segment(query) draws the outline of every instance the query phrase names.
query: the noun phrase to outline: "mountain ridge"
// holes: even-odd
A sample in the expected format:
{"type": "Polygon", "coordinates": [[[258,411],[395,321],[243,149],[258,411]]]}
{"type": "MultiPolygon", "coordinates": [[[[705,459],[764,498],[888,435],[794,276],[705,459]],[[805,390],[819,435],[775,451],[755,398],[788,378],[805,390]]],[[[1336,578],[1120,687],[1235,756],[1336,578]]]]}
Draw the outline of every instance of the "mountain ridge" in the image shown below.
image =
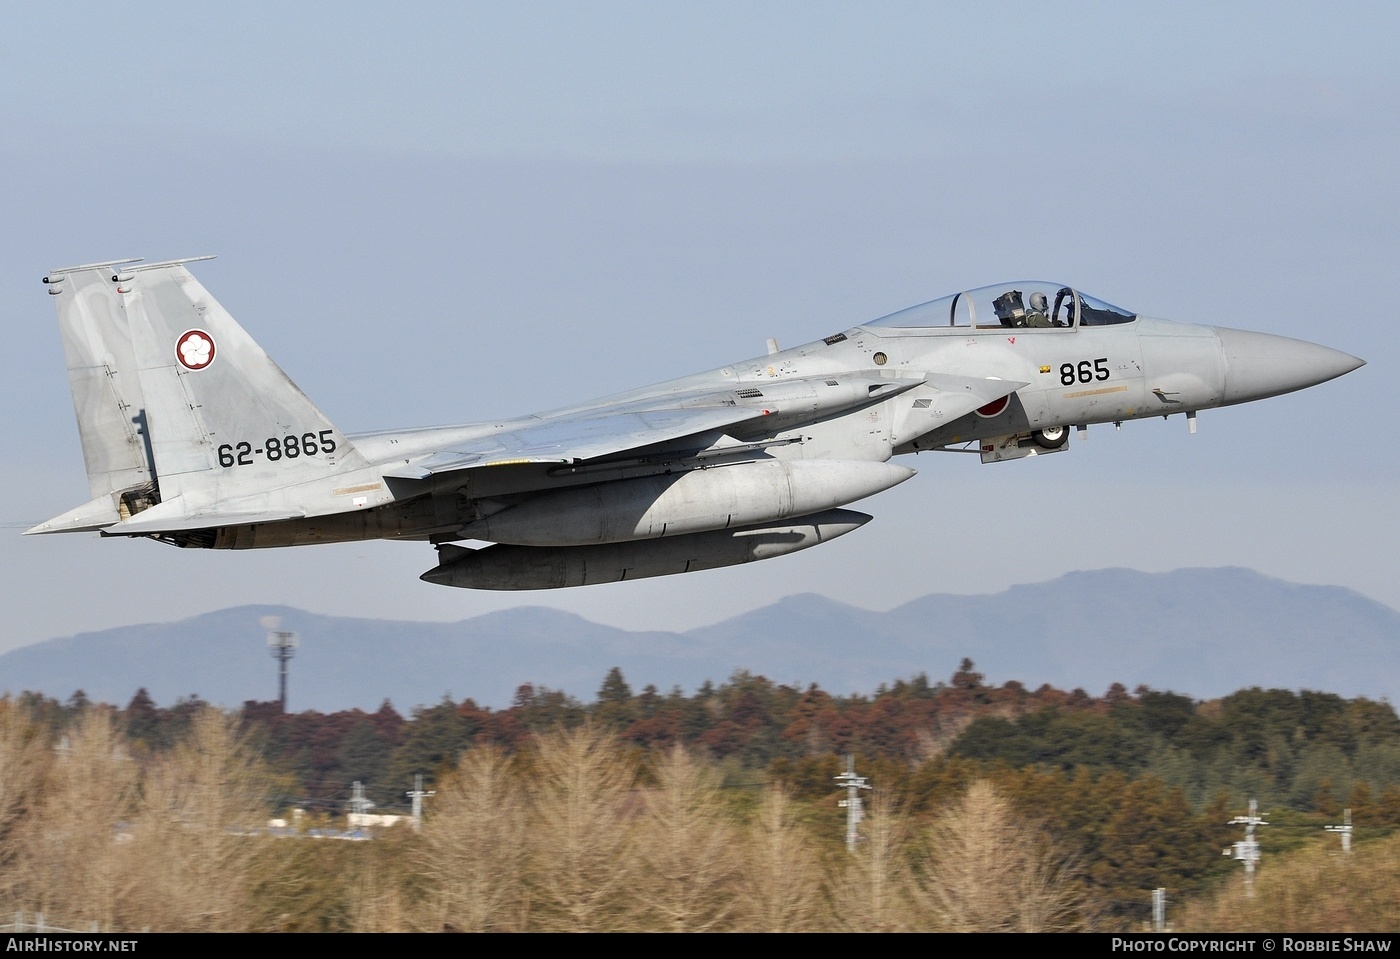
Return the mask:
{"type": "Polygon", "coordinates": [[[812,593],[793,594],[765,607],[685,631],[619,629],[547,606],[522,606],[447,623],[328,616],[285,606],[248,604],[168,623],[149,623],[54,638],[0,655],[0,691],[36,690],[63,700],[79,687],[92,699],[123,704],[142,686],[160,703],[193,694],[228,707],[275,695],[275,664],[266,651],[261,617],[274,615],[302,641],[290,668],[289,709],[374,709],[386,698],[402,709],[451,697],[496,707],[508,705],[517,687],[528,682],[591,700],[610,667],[619,666],[632,686],[693,689],[706,680],[722,681],[738,669],[796,686],[815,683],[833,694],[872,693],[881,684],[923,673],[935,679],[948,677],[966,656],[994,683],[1013,680],[1100,692],[1116,681],[1211,698],[1251,685],[1318,689],[1343,695],[1394,698],[1400,685],[1400,613],[1345,587],[1296,584],[1237,567],[1194,567],[1159,574],[1119,568],[1071,573],[985,595],[928,594],[886,611],[873,611],[812,593]]]}

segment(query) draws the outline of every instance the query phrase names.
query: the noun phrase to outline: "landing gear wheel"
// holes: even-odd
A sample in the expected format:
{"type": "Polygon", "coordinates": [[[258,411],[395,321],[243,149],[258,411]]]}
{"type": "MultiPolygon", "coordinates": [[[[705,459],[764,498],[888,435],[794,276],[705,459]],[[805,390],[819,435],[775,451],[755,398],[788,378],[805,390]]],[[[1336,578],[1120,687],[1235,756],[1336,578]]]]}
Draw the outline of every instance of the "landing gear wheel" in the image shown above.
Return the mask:
{"type": "Polygon", "coordinates": [[[1055,426],[1033,431],[1031,437],[1035,444],[1046,450],[1057,450],[1063,448],[1069,440],[1069,428],[1065,426],[1055,426]]]}

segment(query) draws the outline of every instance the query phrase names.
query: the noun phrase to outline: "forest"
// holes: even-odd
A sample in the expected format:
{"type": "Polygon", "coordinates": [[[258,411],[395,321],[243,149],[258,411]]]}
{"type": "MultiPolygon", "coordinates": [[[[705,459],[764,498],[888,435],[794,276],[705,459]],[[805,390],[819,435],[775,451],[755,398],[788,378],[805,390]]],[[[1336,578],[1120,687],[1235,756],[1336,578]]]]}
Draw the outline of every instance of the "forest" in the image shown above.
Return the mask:
{"type": "Polygon", "coordinates": [[[946,682],[919,675],[859,697],[785,686],[742,672],[693,692],[632,689],[619,669],[609,671],[589,704],[548,688],[522,685],[504,710],[448,700],[401,714],[387,701],[376,712],[283,713],[274,701],[222,712],[192,696],[162,708],[141,690],[123,707],[27,693],[0,701],[0,884],[10,911],[40,912],[83,929],[430,930],[658,929],[663,930],[1129,930],[1146,928],[1152,889],[1166,888],[1174,928],[1316,928],[1325,930],[1393,928],[1400,874],[1400,719],[1390,704],[1309,691],[1248,689],[1202,703],[1171,692],[1114,685],[1102,695],[1009,683],[991,687],[966,659],[946,682]],[[395,824],[368,842],[308,841],[305,837],[342,823],[356,782],[379,813],[404,811],[416,774],[428,790],[421,830],[395,824]],[[1265,817],[1257,896],[1241,899],[1241,866],[1220,852],[1244,836],[1236,824],[1254,798],[1265,817]],[[1323,828],[1340,823],[1349,809],[1356,844],[1313,918],[1298,911],[1293,889],[1340,863],[1339,840],[1323,828]],[[837,780],[849,760],[868,783],[858,841],[848,849],[837,780]],[[289,832],[266,829],[273,816],[296,824],[289,832]]]}

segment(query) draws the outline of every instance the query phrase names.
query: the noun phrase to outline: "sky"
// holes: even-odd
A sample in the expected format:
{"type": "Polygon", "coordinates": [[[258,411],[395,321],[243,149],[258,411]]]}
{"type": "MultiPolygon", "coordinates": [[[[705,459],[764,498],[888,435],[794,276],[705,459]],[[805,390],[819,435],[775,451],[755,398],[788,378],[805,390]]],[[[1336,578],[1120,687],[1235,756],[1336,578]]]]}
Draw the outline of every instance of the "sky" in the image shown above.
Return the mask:
{"type": "Polygon", "coordinates": [[[625,628],[691,629],[805,591],[880,610],[931,592],[988,593],[1081,569],[1243,566],[1292,581],[1346,586],[1399,609],[1395,446],[1386,439],[1396,397],[1400,120],[1400,8],[1393,4],[809,3],[245,3],[225,9],[178,3],[60,3],[8,8],[0,46],[0,313],[7,335],[0,366],[6,413],[0,457],[1,650],[72,633],[260,602],[375,618],[455,620],[518,605],[550,605],[625,628]],[[437,562],[426,544],[368,543],[229,554],[77,535],[21,538],[21,529],[86,501],[86,485],[52,308],[39,280],[51,268],[126,256],[160,259],[209,253],[193,271],[343,431],[468,422],[541,410],[762,354],[768,336],[789,347],[949,292],[1022,277],[1059,281],[1145,314],[1307,338],[1366,358],[1368,366],[1333,383],[1245,407],[1202,413],[1194,437],[1179,418],[1096,428],[1067,454],[983,467],[974,457],[920,454],[917,478],[861,504],[876,521],[828,546],[754,566],[577,590],[497,594],[429,586],[416,577],[437,562]]]}

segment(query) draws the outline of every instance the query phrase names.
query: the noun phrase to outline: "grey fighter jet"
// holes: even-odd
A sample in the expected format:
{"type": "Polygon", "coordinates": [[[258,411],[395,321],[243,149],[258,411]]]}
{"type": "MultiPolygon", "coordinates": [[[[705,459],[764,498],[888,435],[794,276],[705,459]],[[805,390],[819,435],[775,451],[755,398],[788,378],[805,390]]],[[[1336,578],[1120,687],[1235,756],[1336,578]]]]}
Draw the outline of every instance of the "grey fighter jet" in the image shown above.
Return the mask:
{"type": "Polygon", "coordinates": [[[966,450],[988,463],[1065,451],[1072,427],[1175,414],[1233,405],[1316,385],[1364,365],[1349,354],[1285,337],[1143,317],[1057,283],[1013,282],[957,293],[788,349],[665,383],[505,422],[358,434],[339,431],[189,272],[186,260],[151,264],[129,260],[54,270],[44,279],[57,310],[92,500],[30,530],[30,534],[98,530],[105,536],[143,537],[182,547],[245,549],[382,538],[433,544],[438,562],[421,577],[432,584],[485,589],[543,589],[619,581],[741,564],[815,546],[860,527],[872,517],[842,507],[908,480],[915,471],[892,458],[924,450],[966,450]]]}

